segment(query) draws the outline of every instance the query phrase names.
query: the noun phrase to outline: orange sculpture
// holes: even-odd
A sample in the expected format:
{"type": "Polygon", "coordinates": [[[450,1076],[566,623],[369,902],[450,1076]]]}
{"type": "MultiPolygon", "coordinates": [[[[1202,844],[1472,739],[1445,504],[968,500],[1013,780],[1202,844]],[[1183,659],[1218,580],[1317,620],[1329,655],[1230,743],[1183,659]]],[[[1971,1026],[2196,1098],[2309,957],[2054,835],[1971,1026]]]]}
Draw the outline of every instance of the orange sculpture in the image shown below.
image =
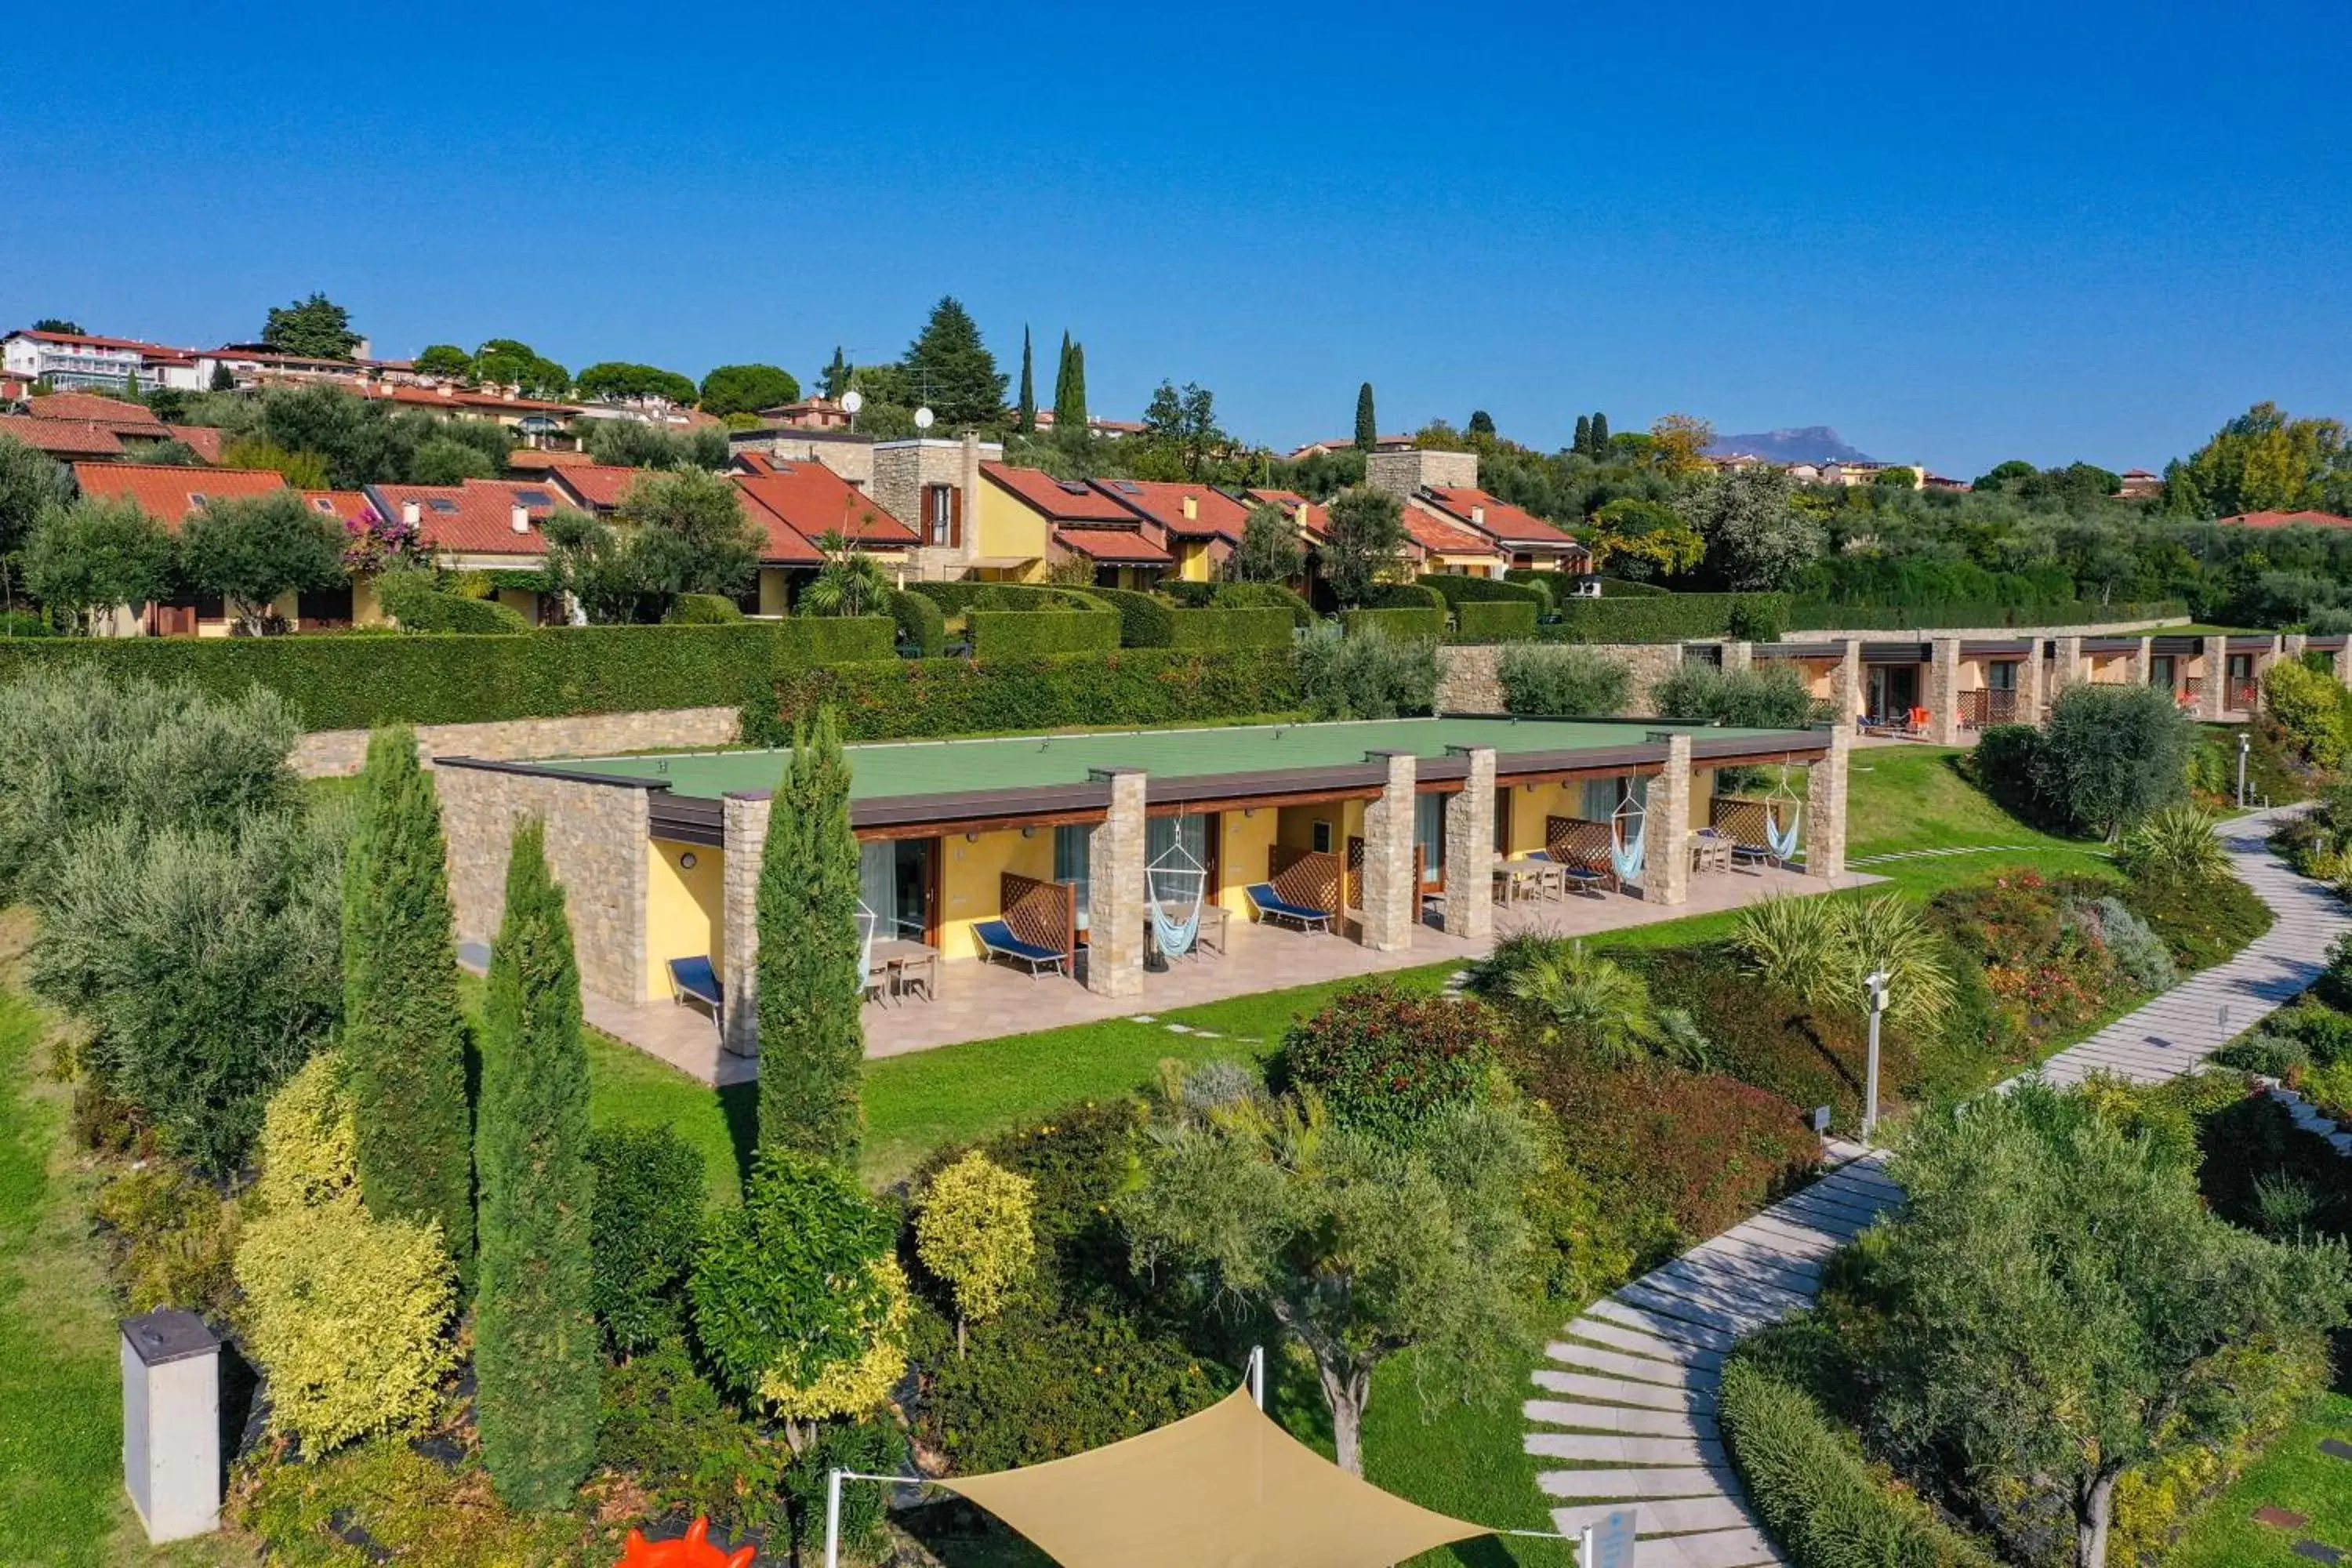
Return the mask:
{"type": "Polygon", "coordinates": [[[616,1568],[750,1568],[757,1549],[748,1544],[729,1554],[708,1542],[709,1520],[698,1516],[682,1538],[660,1542],[649,1542],[635,1528],[629,1532],[624,1555],[616,1568]]]}

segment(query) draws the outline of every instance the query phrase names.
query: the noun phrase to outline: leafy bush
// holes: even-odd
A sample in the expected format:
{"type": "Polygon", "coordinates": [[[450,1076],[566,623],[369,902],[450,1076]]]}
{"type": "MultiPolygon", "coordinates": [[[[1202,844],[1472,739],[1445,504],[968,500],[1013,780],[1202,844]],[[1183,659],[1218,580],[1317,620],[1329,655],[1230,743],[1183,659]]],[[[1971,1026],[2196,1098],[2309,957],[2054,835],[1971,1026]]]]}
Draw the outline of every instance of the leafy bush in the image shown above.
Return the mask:
{"type": "Polygon", "coordinates": [[[1419,585],[1435,592],[1444,603],[1458,612],[1465,604],[1489,602],[1523,604],[1533,607],[1539,615],[1549,611],[1552,603],[1550,592],[1539,583],[1472,576],[1465,574],[1423,574],[1415,580],[1419,585]]]}
{"type": "Polygon", "coordinates": [[[2332,769],[2343,762],[2347,747],[2346,690],[2338,680],[2296,661],[2279,660],[2263,673],[2262,706],[2266,718],[2282,730],[2305,762],[2318,768],[2332,769]]]}
{"type": "Polygon", "coordinates": [[[2138,878],[2127,884],[2119,897],[2128,910],[2146,922],[2168,947],[2179,970],[2196,971],[2226,960],[2269,929],[2275,918],[2269,906],[2234,876],[2191,881],[2161,875],[2138,878]]]}
{"type": "Polygon", "coordinates": [[[687,593],[678,595],[662,618],[664,624],[711,626],[737,624],[745,619],[743,612],[734,600],[717,594],[687,593]]]}
{"type": "MultiPolygon", "coordinates": [[[[1130,1180],[1141,1145],[1144,1110],[1140,1101],[1124,1096],[1111,1100],[1067,1105],[976,1145],[996,1165],[1032,1183],[1033,1226],[1042,1248],[1045,1282],[1070,1297],[1123,1293],[1130,1279],[1127,1241],[1108,1215],[1108,1205],[1130,1180]]],[[[918,1191],[968,1150],[951,1147],[939,1150],[914,1173],[911,1184],[918,1191]]]]}
{"type": "Polygon", "coordinates": [[[1751,595],[1738,597],[1731,606],[1727,627],[1729,637],[1750,642],[1776,642],[1781,637],[1788,620],[1786,601],[1771,595],[1751,595]]]}
{"type": "Polygon", "coordinates": [[[1924,1028],[1943,1016],[1953,1002],[1955,986],[1948,953],[1918,908],[1896,894],[1864,900],[1830,900],[1777,895],[1742,909],[1735,923],[1730,942],[1754,973],[1809,1002],[1853,1012],[1866,1009],[1864,977],[1876,971],[1888,975],[1887,1016],[1899,1024],[1924,1028]]]}
{"type": "Polygon", "coordinates": [[[593,1311],[614,1348],[625,1354],[654,1345],[677,1321],[673,1290],[691,1263],[703,1209],[705,1175],[701,1155],[667,1127],[614,1126],[596,1130],[589,1142],[587,1158],[594,1173],[592,1241],[593,1311]]]}
{"type": "Polygon", "coordinates": [[[1978,760],[1989,790],[1999,800],[2032,802],[2032,815],[2062,831],[2111,837],[2142,818],[2182,800],[2187,795],[2187,764],[2194,739],[2194,728],[2167,692],[2145,686],[2079,684],[2064,689],[2053,704],[2049,724],[2032,741],[2007,735],[1994,757],[1978,760]]]}
{"type": "Polygon", "coordinates": [[[2041,731],[2032,724],[1989,725],[1979,731],[1977,746],[1962,763],[1975,782],[1993,801],[2016,816],[2028,820],[2040,820],[2043,815],[2038,776],[2042,743],[2041,731]]]}
{"type": "Polygon", "coordinates": [[[962,1351],[967,1322],[993,1317],[1033,1272],[1037,1253],[1034,1226],[1034,1183],[1006,1171],[976,1149],[939,1172],[926,1186],[915,1230],[918,1256],[926,1269],[950,1287],[956,1306],[959,1352],[962,1351]]]}
{"type": "Polygon", "coordinates": [[[967,626],[975,659],[1024,659],[1055,655],[1114,650],[1120,646],[1121,618],[1103,609],[1066,610],[997,610],[974,607],[967,612],[967,626]]]}
{"type": "Polygon", "coordinates": [[[798,670],[868,661],[894,662],[892,623],[881,616],[751,622],[727,626],[620,626],[544,627],[525,636],[486,637],[429,633],[394,637],[360,634],[247,638],[54,638],[0,644],[0,681],[36,669],[89,664],[121,680],[159,679],[183,684],[217,700],[236,701],[257,684],[275,693],[303,731],[367,728],[394,722],[449,723],[703,707],[753,700],[798,670]]]}
{"type": "Polygon", "coordinates": [[[2244,1071],[2283,1079],[2294,1070],[2311,1065],[2312,1058],[2309,1047],[2300,1039],[2259,1030],[2214,1052],[2213,1061],[2244,1071]]]}
{"type": "MultiPolygon", "coordinates": [[[[747,744],[786,745],[794,721],[829,705],[839,713],[846,740],[880,740],[1098,725],[1147,726],[1297,711],[1302,705],[1298,672],[1287,651],[1258,650],[1222,653],[1133,648],[1110,655],[1075,655],[1032,660],[921,659],[817,668],[775,679],[769,693],[744,707],[742,735],[747,744]]],[[[1429,691],[1434,691],[1434,656],[1429,656],[1429,691]]]]}
{"type": "Polygon", "coordinates": [[[455,1351],[445,1334],[456,1304],[456,1280],[436,1225],[372,1219],[355,1201],[274,1212],[250,1222],[237,1248],[235,1274],[245,1294],[246,1343],[268,1377],[270,1428],[295,1436],[314,1455],[357,1437],[405,1426],[429,1413],[439,1382],[455,1363],[455,1351]]]}
{"type": "Polygon", "coordinates": [[[1489,957],[1471,969],[1470,989],[1499,1006],[1523,1038],[1542,1048],[1572,1051],[1610,1065],[1625,1065],[1655,1056],[1692,1068],[1708,1067],[1713,1048],[1685,1010],[1657,1010],[1642,975],[1588,949],[1581,941],[1564,942],[1529,931],[1505,938],[1489,957]]]}
{"type": "Polygon", "coordinates": [[[1498,1046],[1499,1020],[1485,1005],[1403,991],[1390,984],[1371,984],[1345,988],[1315,1015],[1292,1026],[1283,1037],[1282,1070],[1290,1082],[1318,1089],[1337,1118],[1386,1137],[1402,1137],[1441,1109],[1466,1103],[1475,1095],[1498,1046]]]}
{"type": "Polygon", "coordinates": [[[2216,819],[2200,806],[2186,804],[2154,812],[2126,831],[2116,846],[2116,864],[2130,877],[2168,877],[2189,881],[2210,880],[2228,875],[2228,858],[2215,833],[2216,819]]]}
{"type": "Polygon", "coordinates": [[[1292,589],[1276,584],[1251,583],[1216,584],[1210,603],[1220,608],[1280,608],[1289,615],[1294,627],[1303,629],[1312,626],[1318,617],[1307,600],[1292,589]]]}
{"type": "Polygon", "coordinates": [[[1632,677],[1627,665],[1612,657],[1584,647],[1534,644],[1510,647],[1497,660],[1497,675],[1506,710],[1514,714],[1574,716],[1615,715],[1624,710],[1630,698],[1632,677]]]}
{"type": "Polygon", "coordinates": [[[456,593],[431,571],[412,568],[387,571],[376,578],[377,602],[405,633],[518,633],[530,630],[530,623],[520,612],[488,598],[456,593]]]}
{"type": "Polygon", "coordinates": [[[1994,1559],[1976,1544],[1940,1522],[1934,1511],[1869,1467],[1804,1393],[1769,1375],[1747,1359],[1737,1359],[1725,1370],[1718,1395],[1718,1415],[1728,1452],[1767,1525],[1798,1568],[1854,1568],[1864,1563],[1890,1568],[1992,1568],[1994,1559]]]}
{"type": "MultiPolygon", "coordinates": [[[[601,1386],[595,1457],[599,1465],[624,1473],[646,1494],[646,1512],[673,1511],[683,1516],[702,1515],[727,1531],[776,1527],[787,1521],[782,1481],[792,1454],[785,1441],[762,1436],[757,1424],[739,1415],[697,1371],[681,1340],[673,1334],[650,1351],[604,1373],[601,1386]]],[[[845,1505],[854,1493],[866,1489],[845,1488],[845,1505]]]]}
{"type": "Polygon", "coordinates": [[[355,1107],[341,1051],[320,1051],[272,1095],[265,1110],[256,1152],[258,1171],[251,1191],[252,1203],[262,1212],[274,1213],[358,1202],[357,1136],[355,1107]]]}
{"type": "Polygon", "coordinates": [[[1228,605],[1221,601],[1209,609],[1173,611],[1171,630],[1172,647],[1190,649],[1255,648],[1287,648],[1293,641],[1294,615],[1290,607],[1280,605],[1228,605]]]}
{"type": "Polygon", "coordinates": [[[1341,637],[1311,637],[1297,647],[1298,695],[1312,716],[1319,720],[1384,719],[1433,710],[1441,675],[1433,641],[1396,641],[1377,631],[1341,637]]]}
{"type": "Polygon", "coordinates": [[[109,1244],[110,1271],[131,1312],[141,1313],[165,1306],[225,1316],[236,1303],[234,1260],[239,1232],[238,1205],[225,1201],[214,1185],[167,1157],[157,1156],[113,1173],[99,1193],[93,1209],[109,1244]]]}
{"type": "Polygon", "coordinates": [[[1341,610],[1338,618],[1345,636],[1349,638],[1384,637],[1400,642],[1420,639],[1437,641],[1444,637],[1448,620],[1443,608],[1400,606],[1341,610]]]}
{"type": "Polygon", "coordinates": [[[2115,897],[2105,897],[2081,908],[2096,921],[2097,932],[2118,968],[2138,989],[2153,993],[2168,989],[2178,981],[2178,973],[2168,946],[2148,925],[2115,897]]]}
{"type": "Polygon", "coordinates": [[[1533,604],[1496,601],[1469,601],[1458,605],[1455,612],[1457,640],[1469,644],[1523,640],[1534,636],[1538,610],[1533,604]]]}
{"type": "Polygon", "coordinates": [[[1780,602],[1778,595],[1705,594],[1675,593],[1657,596],[1570,598],[1557,605],[1558,621],[1541,627],[1537,635],[1546,640],[1598,643],[1671,642],[1733,636],[1733,616],[1742,605],[1761,601],[1780,602]]]}
{"type": "Polygon", "coordinates": [[[887,597],[888,608],[896,626],[898,643],[913,648],[920,658],[935,658],[943,654],[948,644],[944,616],[937,603],[930,598],[901,589],[892,589],[887,597]]]}
{"type": "Polygon", "coordinates": [[[1809,694],[1802,676],[1790,663],[1775,661],[1746,670],[1725,670],[1707,663],[1685,663],[1652,687],[1650,700],[1657,717],[1748,728],[1787,729],[1803,726],[1815,721],[1821,708],[1809,694]]]}

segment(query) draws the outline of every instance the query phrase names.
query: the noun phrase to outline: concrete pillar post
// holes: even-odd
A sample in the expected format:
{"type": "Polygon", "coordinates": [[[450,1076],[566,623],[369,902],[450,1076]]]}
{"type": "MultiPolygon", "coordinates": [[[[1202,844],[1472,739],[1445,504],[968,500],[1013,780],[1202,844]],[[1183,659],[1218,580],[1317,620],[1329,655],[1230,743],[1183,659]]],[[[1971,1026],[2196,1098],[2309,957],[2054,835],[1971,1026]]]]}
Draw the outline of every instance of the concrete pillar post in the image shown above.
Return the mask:
{"type": "Polygon", "coordinates": [[[2308,638],[2306,634],[2290,633],[2282,635],[2278,640],[2277,659],[2292,662],[2300,661],[2307,648],[2308,638]]]}
{"type": "Polygon", "coordinates": [[[729,795],[722,799],[723,868],[722,871],[723,931],[721,1038],[726,1049],[742,1057],[757,1057],[760,1050],[757,1008],[757,958],[759,942],[756,901],[772,804],[770,798],[729,795]]]}
{"type": "Polygon", "coordinates": [[[2224,636],[2205,636],[2200,641],[2204,674],[2197,705],[2198,718],[2210,721],[2220,721],[2230,709],[2230,694],[2228,690],[2228,637],[2224,636]]]}
{"type": "Polygon", "coordinates": [[[2013,721],[2032,725],[2038,725],[2046,698],[2043,690],[2045,671],[2042,639],[2038,637],[2029,639],[2029,647],[2018,669],[2013,721]]]}
{"type": "Polygon", "coordinates": [[[1448,754],[1466,758],[1468,770],[1462,791],[1447,799],[1444,819],[1445,929],[1448,934],[1479,945],[1491,941],[1495,932],[1492,875],[1494,863],[1496,752],[1490,746],[1448,747],[1448,754]]]}
{"type": "Polygon", "coordinates": [[[2128,683],[2143,686],[2150,684],[2152,677],[2152,637],[2142,637],[2136,639],[2134,651],[2129,659],[2127,677],[2128,683]]]}
{"type": "Polygon", "coordinates": [[[1089,844],[1089,910],[1087,938],[1087,989],[1104,996],[1133,996],[1143,991],[1144,930],[1146,916],[1146,773],[1141,770],[1120,768],[1091,771],[1090,778],[1111,784],[1111,801],[1106,820],[1092,830],[1089,844]]]}
{"type": "Polygon", "coordinates": [[[1930,642],[1929,679],[1927,704],[1929,710],[1929,740],[1937,745],[1958,746],[1962,735],[1958,708],[1960,698],[1958,680],[1959,640],[1954,637],[1937,637],[1930,642]]]}
{"type": "Polygon", "coordinates": [[[1651,741],[1665,740],[1667,753],[1663,772],[1651,780],[1646,804],[1646,853],[1642,886],[1644,901],[1677,906],[1688,901],[1693,809],[1692,742],[1688,731],[1651,732],[1651,741]]]}
{"type": "Polygon", "coordinates": [[[2047,700],[2054,701],[2057,695],[2068,687],[2081,683],[2085,678],[2083,660],[2082,637],[2078,635],[2060,636],[2053,639],[2053,654],[2051,668],[2051,688],[2047,695],[2047,700]]]}
{"type": "Polygon", "coordinates": [[[1856,720],[1866,716],[1866,691],[1862,675],[1861,642],[1854,638],[1843,641],[1839,663],[1832,680],[1832,700],[1837,705],[1840,725],[1850,725],[1856,720]]]}
{"type": "Polygon", "coordinates": [[[1832,731],[1828,755],[1811,766],[1802,847],[1805,875],[1826,879],[1840,877],[1846,868],[1848,778],[1853,735],[1843,728],[1832,731]]]}
{"type": "Polygon", "coordinates": [[[1418,912],[1420,889],[1413,873],[1416,763],[1413,752],[1378,751],[1367,753],[1367,761],[1384,765],[1387,776],[1381,795],[1367,805],[1364,816],[1364,858],[1359,892],[1362,945],[1375,951],[1394,951],[1410,947],[1418,912]]]}
{"type": "Polygon", "coordinates": [[[1749,670],[1753,665],[1753,643],[1742,640],[1727,640],[1721,644],[1721,668],[1726,674],[1749,670]]]}
{"type": "MultiPolygon", "coordinates": [[[[2268,640],[2267,647],[2257,651],[2252,662],[2251,674],[2257,685],[2257,693],[2253,701],[2247,706],[2249,713],[2260,706],[2260,681],[2269,669],[2287,657],[2284,652],[2286,639],[2284,635],[2273,635],[2268,640]]],[[[2304,637],[2297,634],[2298,654],[2304,637]]]]}

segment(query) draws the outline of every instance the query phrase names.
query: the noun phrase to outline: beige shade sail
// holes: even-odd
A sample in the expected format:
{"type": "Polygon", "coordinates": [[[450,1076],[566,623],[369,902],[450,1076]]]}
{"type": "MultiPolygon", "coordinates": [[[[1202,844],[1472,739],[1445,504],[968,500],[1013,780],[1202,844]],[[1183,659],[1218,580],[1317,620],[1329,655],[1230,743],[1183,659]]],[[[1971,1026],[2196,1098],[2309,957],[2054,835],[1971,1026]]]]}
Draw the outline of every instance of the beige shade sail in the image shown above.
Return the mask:
{"type": "Polygon", "coordinates": [[[1432,1512],[1369,1485],[1297,1441],[1240,1391],[1206,1410],[1161,1428],[1091,1451],[1038,1466],[938,1482],[990,1511],[1068,1568],[1383,1568],[1436,1546],[1488,1533],[1490,1529],[1432,1512]]]}

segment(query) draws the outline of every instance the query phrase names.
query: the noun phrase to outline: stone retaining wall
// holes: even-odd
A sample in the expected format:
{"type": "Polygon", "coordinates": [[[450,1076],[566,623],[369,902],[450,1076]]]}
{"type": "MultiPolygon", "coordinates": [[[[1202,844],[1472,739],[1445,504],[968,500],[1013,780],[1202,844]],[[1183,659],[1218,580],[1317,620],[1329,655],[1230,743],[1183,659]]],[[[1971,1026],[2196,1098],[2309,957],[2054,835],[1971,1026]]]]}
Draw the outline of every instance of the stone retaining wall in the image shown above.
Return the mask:
{"type": "Polygon", "coordinates": [[[1872,629],[1811,628],[1786,631],[1780,640],[1796,643],[1858,640],[1868,642],[1928,641],[1949,637],[1966,640],[2011,640],[2026,637],[2120,637],[2193,623],[2189,616],[2178,616],[2074,626],[2032,626],[1979,627],[1885,628],[1872,629]]]}
{"type": "MultiPolygon", "coordinates": [[[[463,756],[493,761],[523,761],[562,756],[594,756],[634,751],[716,747],[733,744],[739,737],[740,712],[735,707],[713,707],[417,727],[420,757],[429,763],[436,756],[463,756]]],[[[315,732],[300,737],[290,763],[302,777],[352,775],[362,771],[370,732],[360,729],[315,732]]]]}
{"type": "MultiPolygon", "coordinates": [[[[1439,648],[1440,678],[1436,704],[1440,712],[1498,713],[1506,710],[1496,669],[1506,647],[1524,645],[1457,645],[1439,648]]],[[[1580,647],[1614,658],[1629,667],[1633,677],[1626,712],[1638,714],[1647,710],[1652,687],[1679,668],[1683,661],[1683,645],[1679,643],[1622,645],[1553,645],[1580,647]]]]}

